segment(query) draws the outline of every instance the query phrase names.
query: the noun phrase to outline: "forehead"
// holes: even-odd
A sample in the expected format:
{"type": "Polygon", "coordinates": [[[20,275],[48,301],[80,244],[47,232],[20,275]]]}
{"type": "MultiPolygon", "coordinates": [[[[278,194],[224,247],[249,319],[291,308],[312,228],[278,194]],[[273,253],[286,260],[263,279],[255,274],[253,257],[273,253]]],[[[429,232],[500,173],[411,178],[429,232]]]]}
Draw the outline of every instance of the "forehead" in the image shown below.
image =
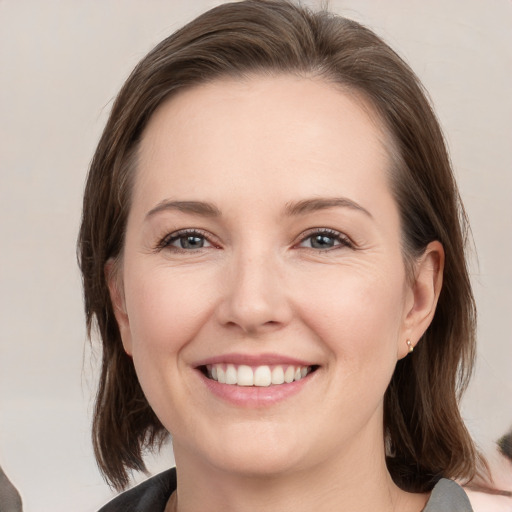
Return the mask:
{"type": "Polygon", "coordinates": [[[163,190],[170,179],[183,194],[197,194],[200,186],[207,184],[211,194],[227,176],[233,189],[242,182],[254,182],[253,192],[258,190],[257,184],[265,177],[271,179],[274,188],[294,188],[297,193],[306,193],[311,184],[311,178],[315,177],[318,194],[325,194],[329,190],[322,190],[322,181],[328,189],[332,175],[339,179],[342,174],[349,192],[351,182],[375,182],[377,172],[385,179],[389,165],[389,138],[373,109],[357,94],[320,79],[287,75],[271,76],[256,75],[245,79],[221,79],[181,91],[161,105],[149,121],[141,143],[135,193],[151,182],[153,191],[163,190]]]}
{"type": "MultiPolygon", "coordinates": [[[[248,117],[244,132],[250,127],[250,120],[255,121],[265,119],[273,121],[267,128],[285,128],[288,132],[294,127],[289,124],[291,117],[305,121],[301,128],[314,125],[314,121],[323,116],[323,122],[334,122],[333,136],[339,135],[338,130],[343,128],[341,121],[349,115],[355,115],[371,126],[372,134],[367,131],[364,135],[370,135],[378,138],[383,147],[388,147],[391,137],[376,111],[364,97],[364,94],[352,88],[316,77],[306,77],[286,74],[268,75],[253,74],[245,77],[225,77],[183,89],[174,94],[160,105],[152,116],[144,132],[144,140],[155,138],[163,126],[180,129],[194,126],[195,122],[213,121],[221,125],[223,121],[232,120],[233,111],[243,111],[248,117]]],[[[350,129],[352,136],[361,135],[361,132],[350,129]]],[[[260,133],[256,136],[261,137],[265,133],[260,133]]],[[[226,129],[230,124],[223,124],[226,129]]]]}

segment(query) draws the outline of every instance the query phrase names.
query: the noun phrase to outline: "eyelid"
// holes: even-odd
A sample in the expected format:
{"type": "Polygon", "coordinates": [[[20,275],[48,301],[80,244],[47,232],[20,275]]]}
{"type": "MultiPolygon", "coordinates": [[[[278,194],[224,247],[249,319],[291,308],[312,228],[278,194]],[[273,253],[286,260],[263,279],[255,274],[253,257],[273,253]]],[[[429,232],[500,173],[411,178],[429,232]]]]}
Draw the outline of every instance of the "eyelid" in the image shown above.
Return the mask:
{"type": "Polygon", "coordinates": [[[212,235],[206,231],[198,228],[184,228],[171,232],[160,238],[154,249],[157,252],[166,249],[172,248],[173,251],[178,252],[189,253],[201,251],[203,249],[208,249],[209,247],[194,249],[196,250],[187,250],[172,246],[171,243],[177,240],[181,237],[195,235],[203,238],[213,247],[218,247],[218,245],[214,243],[212,235]]]}
{"type": "MultiPolygon", "coordinates": [[[[171,245],[171,243],[177,240],[181,237],[189,235],[195,235],[204,238],[210,246],[218,248],[219,244],[214,242],[213,237],[210,233],[202,229],[196,228],[184,228],[168,233],[161,237],[154,248],[154,252],[158,252],[167,248],[172,248],[173,251],[178,252],[190,253],[199,251],[210,248],[206,247],[190,250],[186,250],[171,245]]],[[[315,227],[302,232],[294,246],[295,248],[298,247],[309,238],[315,235],[322,234],[327,235],[338,240],[340,243],[333,247],[327,249],[307,248],[319,252],[325,252],[340,247],[347,247],[355,249],[355,245],[351,238],[344,233],[331,228],[319,227],[315,227]]]]}
{"type": "Polygon", "coordinates": [[[340,247],[347,247],[355,249],[355,245],[351,238],[342,232],[331,228],[310,228],[304,232],[300,235],[299,240],[295,246],[299,246],[306,240],[314,235],[321,234],[325,234],[334,238],[340,241],[340,244],[329,249],[325,249],[307,248],[315,251],[324,252],[340,247]]]}

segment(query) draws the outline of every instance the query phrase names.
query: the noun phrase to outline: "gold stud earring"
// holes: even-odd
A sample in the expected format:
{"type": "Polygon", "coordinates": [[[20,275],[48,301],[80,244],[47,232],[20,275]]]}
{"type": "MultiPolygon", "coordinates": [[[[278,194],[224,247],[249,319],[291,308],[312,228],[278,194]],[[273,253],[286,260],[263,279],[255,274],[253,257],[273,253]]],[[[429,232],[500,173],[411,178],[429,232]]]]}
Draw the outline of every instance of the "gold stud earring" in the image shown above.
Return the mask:
{"type": "Polygon", "coordinates": [[[409,340],[406,341],[406,342],[408,346],[409,350],[407,351],[410,353],[412,353],[414,349],[414,346],[413,346],[411,341],[409,340]]]}

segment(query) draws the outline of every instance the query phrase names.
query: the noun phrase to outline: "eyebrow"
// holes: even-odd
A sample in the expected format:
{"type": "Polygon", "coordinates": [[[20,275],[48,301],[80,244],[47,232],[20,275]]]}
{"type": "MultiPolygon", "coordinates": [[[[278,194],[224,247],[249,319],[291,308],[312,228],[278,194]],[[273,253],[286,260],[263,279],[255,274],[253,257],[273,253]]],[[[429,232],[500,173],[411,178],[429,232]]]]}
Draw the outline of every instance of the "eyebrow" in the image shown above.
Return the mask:
{"type": "MultiPolygon", "coordinates": [[[[371,213],[359,204],[350,199],[342,197],[335,197],[333,198],[316,198],[306,199],[295,202],[290,202],[286,204],[284,212],[286,216],[296,216],[331,208],[341,207],[359,211],[372,218],[371,213]]],[[[163,200],[147,213],[146,220],[159,212],[173,210],[208,217],[221,217],[221,212],[218,207],[211,203],[198,201],[185,201],[163,200]]]]}
{"type": "Polygon", "coordinates": [[[333,198],[319,198],[305,199],[297,202],[287,203],[285,210],[286,215],[292,216],[301,215],[312,212],[337,207],[347,208],[362,212],[369,217],[373,218],[370,212],[354,201],[350,199],[342,197],[335,197],[333,198]]]}
{"type": "Polygon", "coordinates": [[[196,201],[183,201],[163,200],[147,213],[146,218],[147,219],[162,211],[167,211],[172,210],[199,215],[207,217],[221,217],[221,212],[217,207],[211,203],[196,201]]]}

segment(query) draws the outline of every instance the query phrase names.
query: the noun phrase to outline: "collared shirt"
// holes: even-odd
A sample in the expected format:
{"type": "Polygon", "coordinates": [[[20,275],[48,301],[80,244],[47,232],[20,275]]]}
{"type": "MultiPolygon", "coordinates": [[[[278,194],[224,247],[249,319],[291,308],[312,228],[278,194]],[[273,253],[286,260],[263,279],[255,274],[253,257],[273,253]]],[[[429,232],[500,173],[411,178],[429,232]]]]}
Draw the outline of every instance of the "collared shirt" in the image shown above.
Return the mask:
{"type": "MultiPolygon", "coordinates": [[[[173,468],[155,476],[118,496],[101,508],[98,512],[164,512],[167,502],[177,486],[176,469],[173,468]]],[[[441,479],[435,486],[427,503],[422,512],[473,512],[470,502],[464,490],[454,481],[447,479],[441,479]]]]}

